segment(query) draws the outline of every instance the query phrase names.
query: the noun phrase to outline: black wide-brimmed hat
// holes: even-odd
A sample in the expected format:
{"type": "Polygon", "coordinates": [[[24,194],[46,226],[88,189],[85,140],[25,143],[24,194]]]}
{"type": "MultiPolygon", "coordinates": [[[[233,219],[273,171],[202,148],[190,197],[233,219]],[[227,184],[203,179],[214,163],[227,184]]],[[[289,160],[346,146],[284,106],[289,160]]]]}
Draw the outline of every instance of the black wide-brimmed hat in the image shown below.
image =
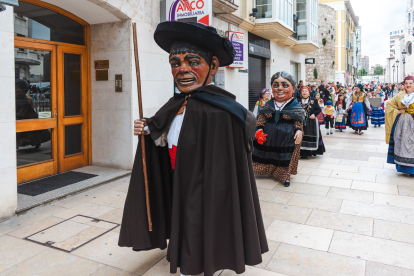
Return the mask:
{"type": "Polygon", "coordinates": [[[154,40],[162,49],[169,53],[172,45],[176,41],[181,41],[194,43],[213,52],[213,55],[217,57],[221,66],[226,66],[233,63],[235,55],[235,51],[230,41],[229,40],[218,35],[216,30],[214,27],[208,26],[195,22],[186,22],[188,23],[173,21],[159,23],[154,34],[154,40]]]}

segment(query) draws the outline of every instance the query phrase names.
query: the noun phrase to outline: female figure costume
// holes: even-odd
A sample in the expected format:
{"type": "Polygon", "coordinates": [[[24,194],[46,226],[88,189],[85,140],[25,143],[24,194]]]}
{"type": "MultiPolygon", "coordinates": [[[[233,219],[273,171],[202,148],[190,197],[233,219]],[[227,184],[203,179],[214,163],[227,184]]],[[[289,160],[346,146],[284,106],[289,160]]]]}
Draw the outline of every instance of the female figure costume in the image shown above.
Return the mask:
{"type": "Polygon", "coordinates": [[[344,109],[342,107],[341,109],[337,108],[336,113],[335,125],[335,129],[336,129],[341,131],[346,129],[346,118],[345,120],[346,113],[344,109]]]}
{"type": "Polygon", "coordinates": [[[396,168],[398,172],[406,173],[414,176],[414,152],[413,148],[414,142],[414,92],[408,95],[404,89],[387,102],[386,109],[385,125],[386,129],[386,141],[389,145],[387,160],[387,163],[396,164],[396,168]],[[402,115],[397,112],[402,109],[405,111],[402,115]]]}
{"type": "Polygon", "coordinates": [[[361,130],[367,130],[369,125],[367,116],[367,112],[369,109],[370,104],[368,100],[367,95],[361,91],[360,93],[354,92],[351,97],[352,102],[347,103],[348,115],[347,122],[347,126],[351,127],[354,131],[361,130]]]}
{"type": "MultiPolygon", "coordinates": [[[[320,112],[317,116],[317,118],[320,126],[321,125],[325,124],[325,118],[323,112],[320,112]]],[[[317,102],[321,110],[325,107],[324,103],[322,99],[317,100],[315,99],[317,102]]]]}
{"type": "Polygon", "coordinates": [[[300,151],[300,157],[307,157],[319,155],[323,155],[325,151],[324,143],[323,142],[319,124],[317,116],[322,113],[322,111],[316,99],[309,97],[306,99],[301,98],[300,104],[305,112],[305,118],[303,126],[304,135],[301,146],[300,151]],[[315,119],[310,118],[311,115],[315,115],[315,119]]]}
{"type": "MultiPolygon", "coordinates": [[[[138,145],[123,215],[118,245],[122,247],[130,247],[135,251],[145,251],[157,248],[162,250],[168,247],[167,259],[170,263],[170,273],[176,273],[179,267],[182,274],[212,276],[217,270],[230,269],[239,274],[244,273],[246,265],[256,265],[262,262],[262,254],[268,251],[268,248],[251,158],[252,142],[256,121],[254,115],[238,103],[234,95],[214,85],[205,85],[207,77],[201,87],[186,93],[178,92],[152,117],[146,119],[149,135],[145,135],[146,159],[153,231],[148,231],[148,226],[141,145],[138,145]],[[177,140],[169,141],[172,122],[183,115],[179,128],[180,133],[177,140]],[[176,147],[176,153],[173,160],[168,145],[171,141],[176,147]]],[[[185,23],[172,21],[160,23],[155,31],[154,39],[161,48],[172,55],[171,59],[178,56],[175,51],[187,56],[200,54],[200,62],[208,62],[201,54],[206,53],[217,58],[221,66],[229,65],[234,61],[235,52],[230,41],[219,36],[215,28],[192,22],[185,23]],[[175,48],[173,45],[185,45],[175,48]]],[[[208,77],[209,66],[205,66],[204,71],[208,77]]]]}
{"type": "Polygon", "coordinates": [[[296,131],[300,130],[303,131],[303,124],[305,117],[305,112],[298,102],[296,98],[292,98],[283,106],[279,103],[275,104],[275,100],[273,99],[267,102],[261,110],[257,118],[256,129],[262,129],[264,133],[268,135],[266,141],[262,146],[255,139],[253,143],[254,148],[252,156],[254,172],[259,175],[269,175],[277,179],[284,181],[290,180],[290,174],[296,175],[300,154],[300,144],[296,145],[294,138],[296,131]]]}
{"type": "Polygon", "coordinates": [[[385,113],[383,107],[383,99],[381,99],[382,104],[378,107],[372,107],[372,113],[371,120],[371,124],[375,126],[380,126],[385,124],[385,113]]]}

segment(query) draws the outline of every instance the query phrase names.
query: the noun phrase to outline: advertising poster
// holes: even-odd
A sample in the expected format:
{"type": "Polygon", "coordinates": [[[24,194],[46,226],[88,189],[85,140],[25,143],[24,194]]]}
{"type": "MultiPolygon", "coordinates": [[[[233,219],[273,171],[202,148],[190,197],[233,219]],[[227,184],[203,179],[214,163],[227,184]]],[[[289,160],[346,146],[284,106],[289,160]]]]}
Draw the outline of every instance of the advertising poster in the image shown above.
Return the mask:
{"type": "Polygon", "coordinates": [[[212,0],[166,0],[166,9],[167,21],[192,22],[198,22],[210,26],[212,22],[212,0]]]}
{"type": "Polygon", "coordinates": [[[244,38],[244,34],[240,32],[228,31],[228,38],[232,44],[235,50],[236,54],[234,61],[231,65],[227,66],[230,68],[244,68],[244,50],[243,48],[244,44],[243,40],[244,38]]]}

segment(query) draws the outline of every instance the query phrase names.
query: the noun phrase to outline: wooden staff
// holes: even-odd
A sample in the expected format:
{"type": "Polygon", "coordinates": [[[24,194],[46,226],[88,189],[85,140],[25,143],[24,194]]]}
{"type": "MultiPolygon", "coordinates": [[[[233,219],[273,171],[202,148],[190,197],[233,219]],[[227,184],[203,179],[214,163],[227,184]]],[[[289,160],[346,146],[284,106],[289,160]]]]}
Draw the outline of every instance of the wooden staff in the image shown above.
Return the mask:
{"type": "MultiPolygon", "coordinates": [[[[151,216],[150,205],[148,185],[147,166],[146,161],[145,140],[145,136],[143,130],[140,135],[141,145],[142,151],[143,169],[145,185],[146,202],[148,222],[149,227],[149,231],[152,231],[152,221],[151,216]]],[[[138,46],[137,41],[136,24],[134,21],[133,26],[133,33],[134,51],[135,59],[136,75],[137,83],[138,99],[140,119],[143,120],[143,115],[142,100],[141,89],[140,70],[139,65],[138,46]]]]}

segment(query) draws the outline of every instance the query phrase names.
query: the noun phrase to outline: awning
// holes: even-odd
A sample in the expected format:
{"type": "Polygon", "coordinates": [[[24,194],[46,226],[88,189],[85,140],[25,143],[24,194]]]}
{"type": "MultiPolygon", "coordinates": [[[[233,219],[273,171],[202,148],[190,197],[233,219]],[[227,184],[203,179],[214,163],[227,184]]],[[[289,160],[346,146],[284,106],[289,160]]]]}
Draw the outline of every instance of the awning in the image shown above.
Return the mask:
{"type": "Polygon", "coordinates": [[[0,0],[0,4],[3,4],[13,6],[19,6],[18,1],[19,0],[0,0]]]}

